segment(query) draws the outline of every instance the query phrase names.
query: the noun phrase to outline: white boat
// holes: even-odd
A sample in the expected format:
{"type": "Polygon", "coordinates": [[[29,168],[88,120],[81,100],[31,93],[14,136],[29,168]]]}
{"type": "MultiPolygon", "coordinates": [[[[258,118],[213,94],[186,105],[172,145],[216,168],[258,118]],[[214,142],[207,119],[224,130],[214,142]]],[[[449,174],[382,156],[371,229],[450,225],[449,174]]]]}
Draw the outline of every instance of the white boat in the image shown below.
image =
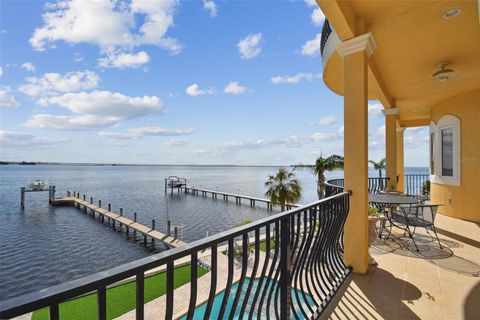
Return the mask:
{"type": "Polygon", "coordinates": [[[35,181],[29,184],[28,186],[30,190],[39,191],[44,190],[49,187],[48,183],[45,182],[41,180],[35,180],[35,181]]]}

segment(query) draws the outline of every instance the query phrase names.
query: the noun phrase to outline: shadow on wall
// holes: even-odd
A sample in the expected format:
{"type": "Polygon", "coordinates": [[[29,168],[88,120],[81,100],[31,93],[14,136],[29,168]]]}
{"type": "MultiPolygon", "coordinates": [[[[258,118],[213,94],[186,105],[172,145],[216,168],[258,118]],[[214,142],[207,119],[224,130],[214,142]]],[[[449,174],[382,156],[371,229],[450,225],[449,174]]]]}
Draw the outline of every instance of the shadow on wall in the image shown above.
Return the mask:
{"type": "Polygon", "coordinates": [[[414,301],[418,299],[422,296],[422,292],[415,286],[408,282],[395,277],[389,272],[380,268],[374,268],[368,271],[374,273],[370,276],[352,274],[346,281],[320,319],[389,319],[394,315],[400,319],[421,319],[407,307],[407,303],[414,304],[414,301]]]}

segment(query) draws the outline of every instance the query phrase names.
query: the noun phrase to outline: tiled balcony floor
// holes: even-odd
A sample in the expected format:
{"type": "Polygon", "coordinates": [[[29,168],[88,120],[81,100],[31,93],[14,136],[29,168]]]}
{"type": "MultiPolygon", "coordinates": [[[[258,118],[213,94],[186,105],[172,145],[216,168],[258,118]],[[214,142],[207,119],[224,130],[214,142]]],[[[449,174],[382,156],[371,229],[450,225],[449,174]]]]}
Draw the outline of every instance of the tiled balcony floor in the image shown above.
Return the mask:
{"type": "Polygon", "coordinates": [[[378,262],[378,266],[371,268],[367,275],[352,274],[323,315],[321,319],[433,319],[437,320],[480,319],[480,224],[468,222],[441,215],[438,215],[435,223],[440,240],[444,248],[440,249],[436,242],[422,230],[417,230],[420,253],[416,252],[412,242],[398,229],[393,232],[395,240],[376,240],[370,250],[371,254],[378,262]],[[404,249],[398,244],[407,245],[404,249]]]}

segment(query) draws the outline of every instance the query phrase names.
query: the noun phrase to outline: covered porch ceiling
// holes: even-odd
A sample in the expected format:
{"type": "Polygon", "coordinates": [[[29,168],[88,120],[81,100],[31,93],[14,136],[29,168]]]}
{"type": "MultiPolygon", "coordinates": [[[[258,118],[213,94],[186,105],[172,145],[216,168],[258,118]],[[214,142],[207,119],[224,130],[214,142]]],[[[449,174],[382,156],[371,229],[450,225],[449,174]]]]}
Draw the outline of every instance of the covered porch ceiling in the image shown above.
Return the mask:
{"type": "MultiPolygon", "coordinates": [[[[480,37],[479,2],[475,0],[465,1],[348,1],[316,0],[342,42],[368,32],[373,34],[377,47],[370,59],[369,66],[369,99],[379,99],[386,108],[398,107],[400,126],[408,126],[428,125],[430,121],[430,110],[433,105],[452,96],[480,88],[480,37]],[[445,62],[455,73],[452,78],[442,83],[431,76],[439,69],[439,64],[445,62]],[[446,20],[442,15],[447,11],[456,8],[461,9],[461,13],[455,17],[446,20]]],[[[339,55],[334,52],[325,65],[324,80],[328,87],[339,94],[343,95],[343,61],[339,55]]]]}

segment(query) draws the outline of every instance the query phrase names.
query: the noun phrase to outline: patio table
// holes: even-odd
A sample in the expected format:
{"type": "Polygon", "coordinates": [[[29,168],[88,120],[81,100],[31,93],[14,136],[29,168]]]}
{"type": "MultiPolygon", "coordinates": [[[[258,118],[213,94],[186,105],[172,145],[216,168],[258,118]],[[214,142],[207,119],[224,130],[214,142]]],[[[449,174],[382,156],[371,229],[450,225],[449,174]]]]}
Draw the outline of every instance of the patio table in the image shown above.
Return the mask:
{"type": "MultiPolygon", "coordinates": [[[[404,195],[390,194],[369,194],[369,202],[383,211],[387,220],[390,224],[389,232],[385,238],[388,238],[391,232],[391,228],[393,224],[392,217],[389,213],[391,208],[401,205],[412,205],[420,203],[422,201],[416,197],[412,197],[404,195]],[[388,208],[390,210],[384,210],[388,208]]],[[[386,221],[380,221],[380,225],[378,229],[376,228],[379,238],[382,238],[382,234],[384,229],[386,229],[386,221]]]]}
{"type": "Polygon", "coordinates": [[[420,202],[419,198],[404,195],[388,194],[369,194],[369,202],[389,207],[397,205],[414,204],[418,203],[420,202]]]}

